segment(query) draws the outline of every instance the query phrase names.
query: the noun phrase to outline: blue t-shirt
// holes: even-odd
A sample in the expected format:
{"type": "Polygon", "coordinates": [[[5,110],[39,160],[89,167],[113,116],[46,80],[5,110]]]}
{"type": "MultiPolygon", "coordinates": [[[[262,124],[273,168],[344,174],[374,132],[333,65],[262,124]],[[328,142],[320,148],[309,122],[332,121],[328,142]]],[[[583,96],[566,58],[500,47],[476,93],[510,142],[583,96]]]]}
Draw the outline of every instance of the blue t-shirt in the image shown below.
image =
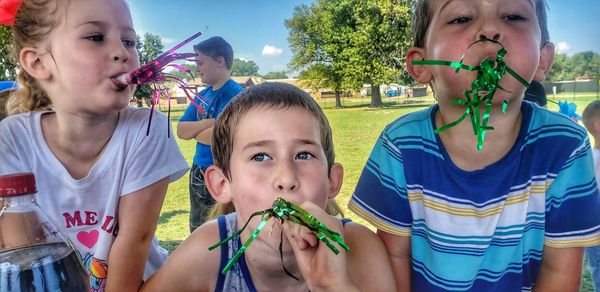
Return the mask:
{"type": "Polygon", "coordinates": [[[600,245],[600,197],[596,186],[591,150],[587,132],[568,117],[524,102],[522,106],[522,123],[518,137],[512,148],[504,157],[480,170],[464,171],[452,162],[438,135],[434,133],[434,116],[438,109],[438,105],[401,117],[386,127],[376,143],[363,171],[349,205],[350,209],[382,231],[401,236],[411,236],[412,250],[412,281],[414,291],[530,291],[538,277],[545,244],[555,248],[600,245]]]}
{"type": "MultiPolygon", "coordinates": [[[[243,87],[236,82],[230,79],[221,88],[214,90],[211,86],[203,90],[199,93],[202,98],[201,100],[198,96],[194,97],[194,101],[204,109],[204,113],[198,111],[198,110],[194,104],[190,104],[178,122],[198,121],[205,118],[218,118],[218,117],[225,107],[236,95],[243,91],[243,87]]],[[[211,166],[213,163],[212,154],[210,145],[197,142],[194,160],[194,164],[204,168],[211,166]]]]}

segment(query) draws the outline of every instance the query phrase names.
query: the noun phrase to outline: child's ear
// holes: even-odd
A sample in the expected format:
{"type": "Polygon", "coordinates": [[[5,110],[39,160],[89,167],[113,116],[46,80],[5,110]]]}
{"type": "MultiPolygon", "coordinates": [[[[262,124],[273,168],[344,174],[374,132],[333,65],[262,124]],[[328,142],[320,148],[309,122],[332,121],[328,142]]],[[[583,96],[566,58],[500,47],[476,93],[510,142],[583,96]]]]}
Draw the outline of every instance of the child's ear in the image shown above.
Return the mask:
{"type": "Polygon", "coordinates": [[[593,130],[594,132],[591,134],[600,133],[600,119],[596,118],[593,122],[592,124],[593,130]]]}
{"type": "Polygon", "coordinates": [[[44,63],[42,59],[42,55],[48,52],[42,52],[39,48],[31,47],[24,47],[19,53],[19,63],[22,69],[31,75],[34,79],[43,80],[49,79],[52,75],[44,63]]]}
{"type": "Polygon", "coordinates": [[[550,70],[554,59],[555,48],[552,43],[548,42],[547,44],[543,46],[540,50],[540,58],[538,66],[534,78],[534,80],[541,82],[544,81],[550,70]]]}
{"type": "Polygon", "coordinates": [[[422,84],[428,84],[432,79],[432,75],[428,68],[430,66],[417,65],[413,65],[412,62],[414,60],[425,60],[424,48],[413,47],[408,50],[406,60],[406,64],[409,74],[418,82],[422,84]]]}
{"type": "Polygon", "coordinates": [[[343,177],[344,173],[342,165],[338,163],[334,163],[331,168],[329,178],[329,182],[328,199],[332,199],[336,197],[340,190],[343,182],[343,177]]]}
{"type": "Polygon", "coordinates": [[[216,60],[218,66],[223,68],[227,65],[226,64],[225,60],[223,56],[218,56],[216,60]]]}
{"type": "Polygon", "coordinates": [[[230,182],[221,169],[213,165],[208,168],[207,169],[204,175],[205,179],[205,183],[207,188],[216,202],[224,204],[231,202],[232,198],[230,190],[230,182]]]}

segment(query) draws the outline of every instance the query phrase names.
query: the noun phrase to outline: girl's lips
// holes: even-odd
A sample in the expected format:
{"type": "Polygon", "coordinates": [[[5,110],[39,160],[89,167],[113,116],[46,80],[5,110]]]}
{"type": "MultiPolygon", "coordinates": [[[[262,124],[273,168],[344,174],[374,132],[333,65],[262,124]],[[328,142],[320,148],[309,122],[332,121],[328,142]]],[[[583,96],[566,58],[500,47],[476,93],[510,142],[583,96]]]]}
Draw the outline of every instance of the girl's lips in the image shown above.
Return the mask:
{"type": "Polygon", "coordinates": [[[129,82],[129,75],[127,73],[123,73],[115,78],[117,81],[122,83],[123,84],[129,84],[132,82],[129,82]]]}
{"type": "Polygon", "coordinates": [[[113,83],[116,82],[122,85],[126,85],[130,84],[128,81],[128,73],[126,72],[121,72],[112,76],[111,75],[111,80],[113,80],[113,83]]]}
{"type": "Polygon", "coordinates": [[[122,82],[119,79],[118,81],[118,77],[113,77],[112,76],[111,81],[113,84],[114,89],[115,89],[118,91],[124,91],[128,86],[127,84],[122,82]]]}

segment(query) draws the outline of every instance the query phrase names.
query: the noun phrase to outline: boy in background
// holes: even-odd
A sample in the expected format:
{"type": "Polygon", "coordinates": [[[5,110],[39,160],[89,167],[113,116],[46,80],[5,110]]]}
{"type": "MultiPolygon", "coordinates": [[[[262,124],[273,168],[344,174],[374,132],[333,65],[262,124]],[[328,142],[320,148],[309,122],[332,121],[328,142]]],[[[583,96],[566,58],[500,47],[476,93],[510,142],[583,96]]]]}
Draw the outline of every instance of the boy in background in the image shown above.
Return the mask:
{"type": "MultiPolygon", "coordinates": [[[[582,115],[584,124],[589,133],[591,134],[594,139],[594,146],[592,150],[594,162],[595,175],[597,184],[600,186],[600,100],[594,100],[584,110],[582,115]]],[[[588,268],[592,278],[595,291],[600,291],[600,246],[586,247],[585,255],[587,260],[588,268]]],[[[598,214],[600,214],[600,210],[598,210],[598,214]]]]}
{"type": "Polygon", "coordinates": [[[547,98],[545,90],[542,83],[538,81],[534,80],[532,80],[524,95],[524,100],[536,103],[538,106],[546,108],[547,106],[547,98]]]}
{"type": "Polygon", "coordinates": [[[189,105],[177,124],[177,136],[181,139],[188,140],[193,139],[197,141],[195,153],[189,179],[190,205],[190,233],[204,223],[209,212],[215,202],[206,188],[204,174],[207,168],[213,164],[211,148],[212,140],[212,130],[216,119],[231,100],[239,93],[243,91],[242,87],[230,78],[230,74],[233,62],[233,49],[222,37],[212,37],[195,45],[194,49],[197,54],[196,58],[197,70],[202,80],[208,87],[199,93],[203,100],[195,96],[195,103],[205,106],[205,113],[199,112],[193,103],[189,105]]]}

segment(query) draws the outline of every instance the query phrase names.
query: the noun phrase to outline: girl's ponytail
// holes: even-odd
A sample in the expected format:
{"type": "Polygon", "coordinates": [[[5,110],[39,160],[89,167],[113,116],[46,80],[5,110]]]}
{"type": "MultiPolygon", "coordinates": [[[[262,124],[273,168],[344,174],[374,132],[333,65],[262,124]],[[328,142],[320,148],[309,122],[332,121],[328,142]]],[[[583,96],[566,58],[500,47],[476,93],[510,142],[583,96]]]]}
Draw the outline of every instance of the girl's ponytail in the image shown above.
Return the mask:
{"type": "Polygon", "coordinates": [[[6,112],[10,115],[26,112],[34,111],[49,110],[51,109],[51,103],[45,91],[41,89],[35,80],[24,70],[19,70],[17,81],[21,87],[11,94],[6,104],[6,112]]]}
{"type": "MultiPolygon", "coordinates": [[[[46,0],[24,0],[17,11],[12,29],[13,55],[14,60],[19,60],[19,54],[23,48],[38,45],[48,38],[53,29],[59,24],[58,9],[59,11],[59,2],[66,6],[66,1],[46,0]]],[[[19,89],[12,93],[7,102],[6,108],[8,115],[13,114],[32,111],[47,110],[51,108],[51,102],[46,93],[34,78],[22,68],[20,68],[17,77],[17,81],[20,85],[19,89]]]]}

